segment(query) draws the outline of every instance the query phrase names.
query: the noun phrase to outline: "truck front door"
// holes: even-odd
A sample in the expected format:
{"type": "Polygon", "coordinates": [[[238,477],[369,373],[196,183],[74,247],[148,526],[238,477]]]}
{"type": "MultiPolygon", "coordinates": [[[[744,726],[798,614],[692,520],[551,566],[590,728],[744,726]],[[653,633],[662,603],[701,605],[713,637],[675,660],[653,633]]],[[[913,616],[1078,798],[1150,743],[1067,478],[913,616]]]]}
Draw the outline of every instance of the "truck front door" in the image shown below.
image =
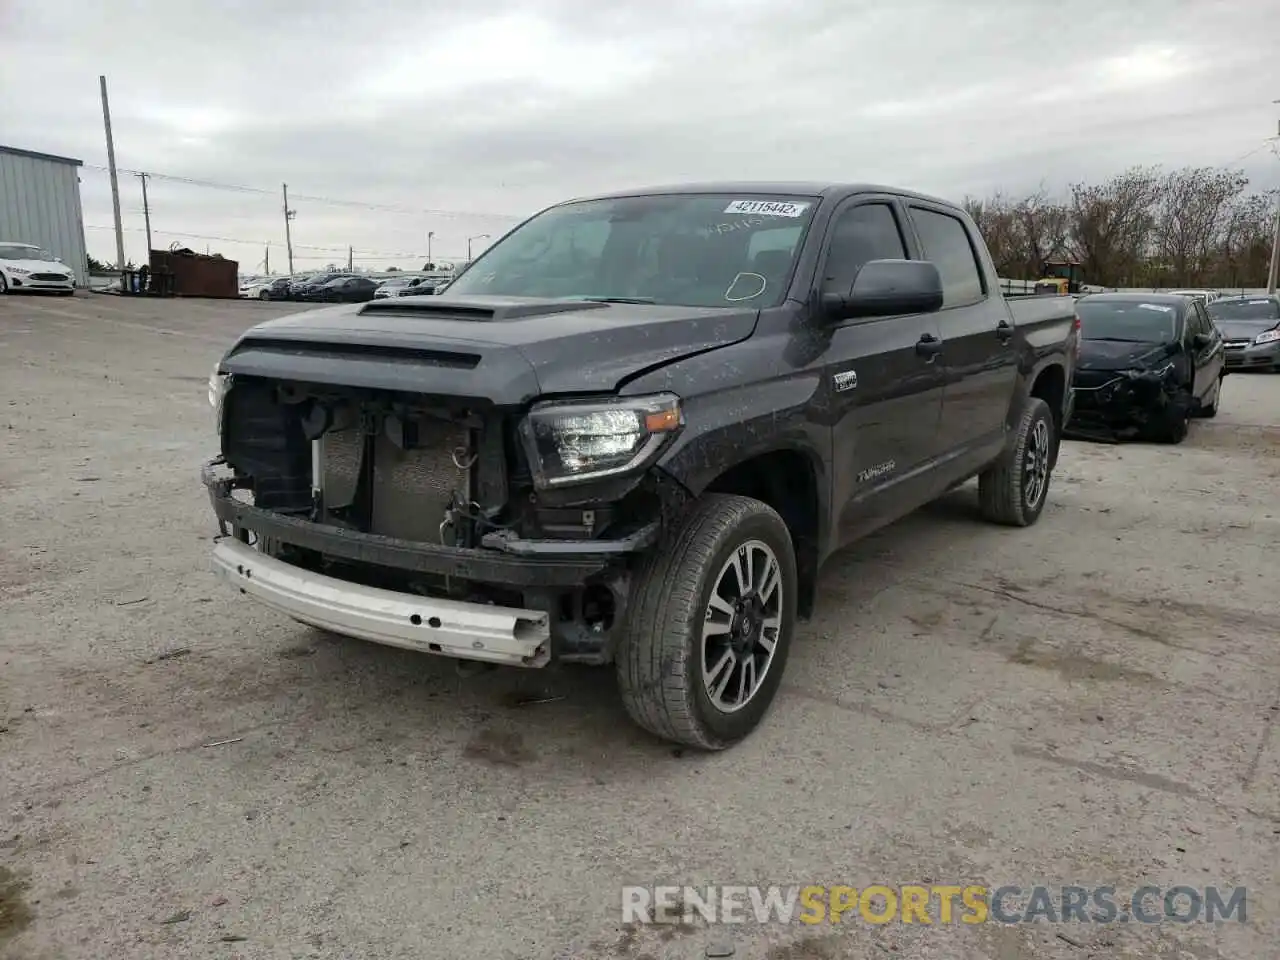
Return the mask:
{"type": "MultiPolygon", "coordinates": [[[[820,331],[828,346],[818,361],[824,375],[823,392],[829,399],[833,430],[832,497],[839,543],[846,543],[918,506],[919,468],[937,454],[943,382],[937,315],[928,314],[853,320],[833,324],[820,331]]],[[[835,213],[828,228],[825,257],[820,274],[822,290],[847,294],[860,268],[871,259],[908,259],[900,205],[894,198],[870,195],[853,198],[835,213]]]]}

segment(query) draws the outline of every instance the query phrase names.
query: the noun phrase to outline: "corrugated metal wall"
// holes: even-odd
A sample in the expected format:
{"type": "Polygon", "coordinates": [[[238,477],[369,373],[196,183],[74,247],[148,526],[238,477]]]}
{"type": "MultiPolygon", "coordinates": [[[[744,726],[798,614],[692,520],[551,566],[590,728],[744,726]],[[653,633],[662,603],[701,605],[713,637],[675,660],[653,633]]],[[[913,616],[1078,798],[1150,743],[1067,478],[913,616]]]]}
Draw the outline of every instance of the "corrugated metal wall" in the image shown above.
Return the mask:
{"type": "Polygon", "coordinates": [[[31,155],[0,146],[0,240],[37,244],[56,255],[75,271],[79,285],[88,286],[87,262],[79,181],[79,162],[31,155]]]}

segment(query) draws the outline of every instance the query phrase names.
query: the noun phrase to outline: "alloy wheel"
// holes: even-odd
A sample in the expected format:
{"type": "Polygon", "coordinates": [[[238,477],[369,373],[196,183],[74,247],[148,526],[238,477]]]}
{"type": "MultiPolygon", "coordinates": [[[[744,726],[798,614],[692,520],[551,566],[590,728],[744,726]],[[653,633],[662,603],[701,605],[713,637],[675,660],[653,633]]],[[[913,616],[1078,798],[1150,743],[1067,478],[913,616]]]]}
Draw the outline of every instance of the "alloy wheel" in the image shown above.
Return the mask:
{"type": "Polygon", "coordinates": [[[1050,430],[1045,420],[1037,418],[1028,437],[1023,465],[1024,479],[1023,488],[1027,506],[1033,508],[1037,506],[1044,495],[1047,488],[1051,451],[1050,430]]]}
{"type": "Polygon", "coordinates": [[[725,713],[735,712],[748,704],[759,690],[772,663],[783,620],[784,592],[782,588],[781,567],[772,548],[760,540],[751,540],[740,545],[724,564],[716,577],[705,612],[701,636],[701,664],[704,687],[713,706],[725,713]]]}

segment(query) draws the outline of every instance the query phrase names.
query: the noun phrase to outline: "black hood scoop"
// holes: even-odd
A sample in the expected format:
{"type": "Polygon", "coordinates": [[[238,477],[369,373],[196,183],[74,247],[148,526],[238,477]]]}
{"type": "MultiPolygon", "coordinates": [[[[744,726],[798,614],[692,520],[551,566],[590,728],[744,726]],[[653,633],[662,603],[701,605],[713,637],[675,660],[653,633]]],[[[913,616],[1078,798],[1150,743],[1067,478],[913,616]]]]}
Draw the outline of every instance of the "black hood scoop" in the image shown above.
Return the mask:
{"type": "Polygon", "coordinates": [[[376,315],[474,322],[507,322],[538,317],[606,308],[605,304],[587,301],[570,301],[555,299],[489,296],[450,297],[446,296],[393,298],[370,301],[360,310],[360,315],[376,315]]]}

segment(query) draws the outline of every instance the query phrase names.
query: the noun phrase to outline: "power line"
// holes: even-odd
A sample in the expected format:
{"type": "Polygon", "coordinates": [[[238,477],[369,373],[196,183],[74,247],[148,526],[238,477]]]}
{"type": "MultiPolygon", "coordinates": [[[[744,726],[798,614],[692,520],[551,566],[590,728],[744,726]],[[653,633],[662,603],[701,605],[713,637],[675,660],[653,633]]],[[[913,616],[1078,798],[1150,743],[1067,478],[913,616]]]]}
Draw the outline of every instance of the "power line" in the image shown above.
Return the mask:
{"type": "MultiPolygon", "coordinates": [[[[295,249],[317,251],[321,253],[345,253],[351,250],[372,259],[427,259],[426,255],[420,252],[399,252],[377,251],[345,246],[339,247],[330,247],[314,245],[295,245],[295,249]]],[[[254,246],[272,246],[269,241],[247,238],[236,238],[161,230],[152,231],[166,236],[217,242],[243,244],[254,246]]],[[[85,230],[114,230],[114,226],[91,224],[85,224],[85,230]]],[[[124,227],[126,232],[143,232],[143,228],[133,227],[124,227]]],[[[460,260],[466,257],[437,256],[437,259],[460,260]]],[[[299,259],[326,259],[323,257],[303,257],[299,259]]]]}
{"type": "Polygon", "coordinates": [[[1223,168],[1230,167],[1256,154],[1269,146],[1270,140],[1263,140],[1263,141],[1245,153],[1236,158],[1225,163],[1218,164],[1218,166],[1223,168]]]}
{"type": "MultiPolygon", "coordinates": [[[[292,200],[419,216],[431,216],[447,218],[485,219],[511,221],[525,219],[523,215],[408,207],[399,205],[374,203],[366,201],[300,194],[295,194],[292,200]]],[[[147,171],[148,178],[212,189],[275,197],[276,191],[250,186],[152,172],[147,171]]],[[[85,163],[84,167],[102,172],[109,172],[106,168],[95,164],[85,163]]],[[[138,175],[141,171],[118,168],[118,172],[138,175]]]]}

